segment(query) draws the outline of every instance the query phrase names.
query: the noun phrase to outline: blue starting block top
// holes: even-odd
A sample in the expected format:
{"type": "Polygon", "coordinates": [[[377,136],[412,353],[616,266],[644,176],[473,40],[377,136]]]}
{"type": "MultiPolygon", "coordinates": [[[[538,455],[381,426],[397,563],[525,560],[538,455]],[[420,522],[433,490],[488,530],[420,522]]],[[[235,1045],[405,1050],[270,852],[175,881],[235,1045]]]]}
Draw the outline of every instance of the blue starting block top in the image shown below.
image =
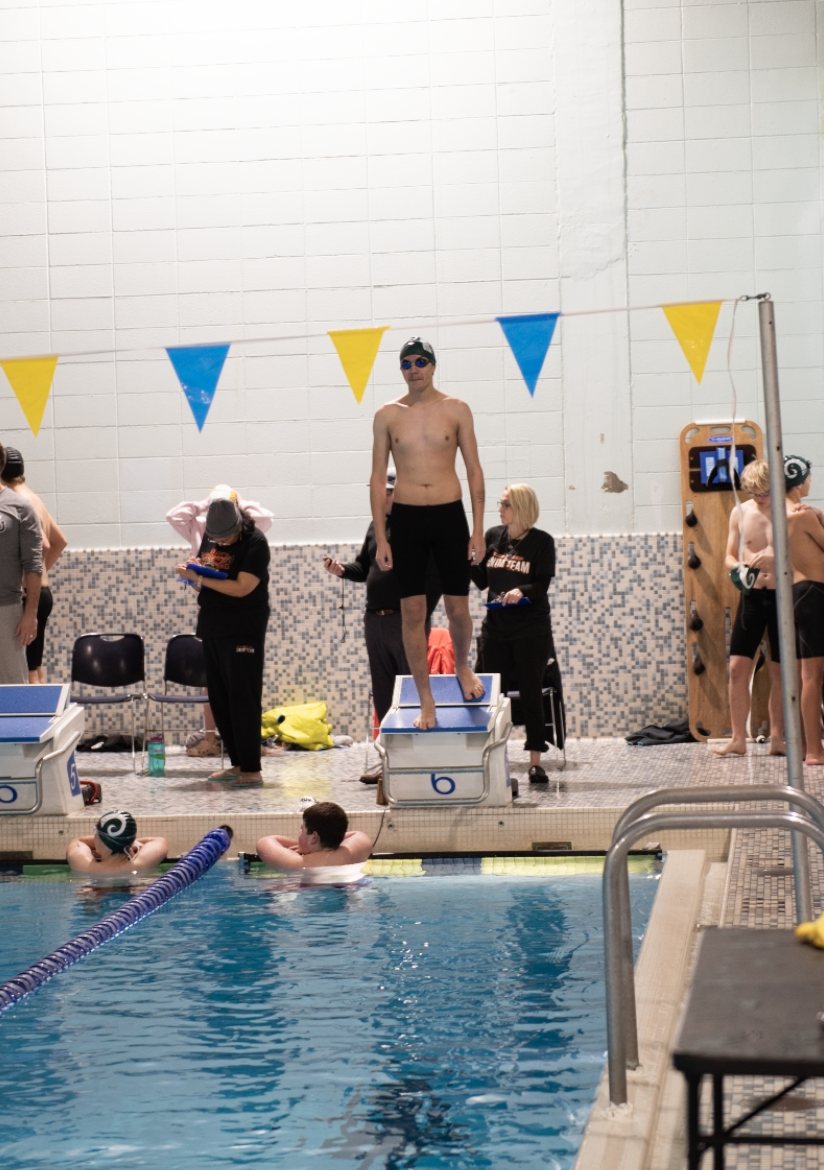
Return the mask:
{"type": "MultiPolygon", "coordinates": [[[[492,697],[492,685],[493,675],[483,674],[478,676],[484,685],[484,693],[479,699],[466,699],[456,675],[430,675],[430,686],[435,704],[437,708],[458,707],[479,707],[490,704],[492,697]]],[[[398,705],[402,708],[420,708],[420,698],[413,677],[404,676],[401,681],[400,696],[398,705]]]]}
{"type": "Polygon", "coordinates": [[[53,725],[52,717],[34,716],[20,716],[6,715],[0,718],[0,743],[39,743],[48,737],[53,725]]]}
{"type": "Polygon", "coordinates": [[[27,685],[0,685],[0,723],[4,717],[31,716],[54,716],[62,714],[68,705],[70,688],[70,684],[49,685],[29,684],[27,685]]]}
{"type": "Polygon", "coordinates": [[[435,732],[487,732],[494,715],[488,710],[476,706],[437,706],[436,711],[436,725],[433,729],[421,730],[413,725],[420,712],[419,704],[416,708],[404,707],[388,712],[381,724],[381,733],[412,733],[425,735],[435,732]]]}

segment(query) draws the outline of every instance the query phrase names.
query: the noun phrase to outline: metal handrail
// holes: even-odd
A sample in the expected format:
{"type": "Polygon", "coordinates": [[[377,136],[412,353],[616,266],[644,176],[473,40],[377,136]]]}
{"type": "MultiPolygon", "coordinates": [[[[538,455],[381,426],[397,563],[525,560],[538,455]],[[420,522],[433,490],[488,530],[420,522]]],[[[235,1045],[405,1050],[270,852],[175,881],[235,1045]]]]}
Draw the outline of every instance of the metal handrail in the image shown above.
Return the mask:
{"type": "MultiPolygon", "coordinates": [[[[28,809],[3,810],[1,816],[29,816],[34,815],[41,809],[43,801],[42,772],[44,764],[67,751],[72,751],[82,736],[82,731],[74,734],[69,743],[68,748],[64,745],[39,759],[36,765],[34,779],[37,797],[34,806],[28,809]]],[[[16,778],[21,782],[31,782],[31,777],[16,778]]]]}
{"type": "MultiPolygon", "coordinates": [[[[716,802],[745,802],[780,801],[802,808],[824,831],[824,805],[805,792],[788,786],[745,786],[726,785],[697,788],[668,788],[649,793],[629,805],[617,822],[613,834],[613,842],[617,841],[632,823],[638,822],[648,810],[664,804],[700,804],[716,802]]],[[[626,1032],[626,1055],[628,1068],[636,1068],[639,1062],[631,918],[628,873],[625,867],[618,886],[618,915],[621,926],[623,966],[623,984],[625,996],[623,1012],[626,1032]]],[[[805,878],[803,873],[794,877],[797,882],[805,878]]],[[[806,904],[811,905],[809,889],[806,904]]]]}
{"type": "MultiPolygon", "coordinates": [[[[824,853],[824,831],[805,817],[796,813],[764,811],[740,812],[675,812],[646,815],[629,826],[620,838],[613,843],[605,859],[603,886],[604,937],[607,998],[608,1069],[610,1102],[623,1105],[627,1100],[627,1050],[625,1022],[623,1009],[626,998],[624,983],[625,962],[622,948],[621,919],[615,908],[620,905],[620,887],[622,872],[626,870],[626,857],[632,845],[646,833],[669,829],[690,830],[712,828],[728,829],[737,828],[753,829],[774,828],[800,833],[812,839],[824,853]]],[[[798,791],[793,789],[793,799],[797,798],[798,791]]]]}

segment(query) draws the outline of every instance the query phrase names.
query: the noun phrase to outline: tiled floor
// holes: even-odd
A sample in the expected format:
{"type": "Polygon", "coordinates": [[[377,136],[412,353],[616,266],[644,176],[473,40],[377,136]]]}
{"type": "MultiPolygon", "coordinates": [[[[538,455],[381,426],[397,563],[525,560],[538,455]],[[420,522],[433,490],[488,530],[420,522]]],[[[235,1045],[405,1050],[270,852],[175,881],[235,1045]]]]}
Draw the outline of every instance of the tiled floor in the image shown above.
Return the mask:
{"type": "MultiPolygon", "coordinates": [[[[79,775],[99,780],[104,787],[104,804],[121,804],[136,814],[259,812],[295,811],[301,796],[337,800],[349,813],[375,808],[375,789],[358,783],[366,762],[372,768],[379,760],[370,746],[367,760],[364,743],[352,747],[314,753],[286,751],[263,759],[264,787],[239,790],[224,782],[209,781],[209,773],[219,768],[220,760],[193,759],[172,750],[166,760],[166,775],[160,779],[134,773],[129,755],[78,754],[79,775]]],[[[528,758],[516,740],[510,743],[509,754],[512,772],[519,777],[521,792],[516,804],[521,807],[560,808],[621,808],[648,791],[664,787],[687,787],[714,784],[778,784],[786,782],[786,762],[769,756],[766,746],[754,746],[747,758],[719,759],[703,744],[672,745],[664,747],[630,747],[623,739],[581,739],[568,741],[566,768],[560,771],[561,755],[551,750],[544,759],[551,783],[545,788],[527,784],[528,758]]],[[[808,770],[809,791],[818,796],[824,777],[815,778],[822,768],[808,770]]]]}

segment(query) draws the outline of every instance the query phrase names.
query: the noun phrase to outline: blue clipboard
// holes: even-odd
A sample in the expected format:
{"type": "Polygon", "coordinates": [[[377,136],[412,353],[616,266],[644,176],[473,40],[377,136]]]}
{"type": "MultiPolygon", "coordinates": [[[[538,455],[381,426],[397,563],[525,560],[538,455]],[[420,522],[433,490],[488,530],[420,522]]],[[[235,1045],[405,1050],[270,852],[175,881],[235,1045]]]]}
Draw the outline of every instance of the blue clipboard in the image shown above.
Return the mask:
{"type": "Polygon", "coordinates": [[[504,608],[508,609],[531,604],[529,597],[522,596],[514,606],[504,606],[500,600],[492,600],[494,601],[484,603],[485,608],[491,610],[504,609],[504,608]]]}
{"type": "Polygon", "coordinates": [[[194,572],[200,576],[221,579],[228,579],[228,573],[215,569],[210,566],[203,565],[195,562],[187,562],[186,568],[194,572]]]}

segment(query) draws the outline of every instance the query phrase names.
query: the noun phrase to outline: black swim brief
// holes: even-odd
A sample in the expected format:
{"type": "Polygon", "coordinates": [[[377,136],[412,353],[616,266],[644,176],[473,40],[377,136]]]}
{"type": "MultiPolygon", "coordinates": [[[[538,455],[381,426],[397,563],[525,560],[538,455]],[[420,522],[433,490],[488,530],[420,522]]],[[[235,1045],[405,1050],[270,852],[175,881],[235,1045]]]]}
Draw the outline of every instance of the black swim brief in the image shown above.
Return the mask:
{"type": "Polygon", "coordinates": [[[53,607],[53,599],[51,589],[47,586],[43,586],[40,591],[37,615],[37,632],[34,640],[26,648],[27,665],[29,671],[38,670],[42,665],[44,650],[44,643],[46,626],[53,607]]]}
{"type": "Polygon", "coordinates": [[[796,628],[797,655],[799,659],[806,659],[824,657],[824,584],[806,580],[793,584],[794,613],[796,628]]]}
{"type": "Polygon", "coordinates": [[[470,567],[468,559],[469,529],[462,502],[458,500],[447,504],[422,506],[394,503],[391,515],[391,544],[394,573],[402,598],[425,595],[427,570],[431,553],[439,575],[443,595],[468,596],[470,583],[470,567]]]}
{"type": "Polygon", "coordinates": [[[780,660],[776,591],[771,589],[754,589],[749,594],[741,596],[732,632],[730,647],[730,656],[741,656],[752,660],[758,649],[766,627],[769,635],[771,661],[777,664],[780,660]]]}

